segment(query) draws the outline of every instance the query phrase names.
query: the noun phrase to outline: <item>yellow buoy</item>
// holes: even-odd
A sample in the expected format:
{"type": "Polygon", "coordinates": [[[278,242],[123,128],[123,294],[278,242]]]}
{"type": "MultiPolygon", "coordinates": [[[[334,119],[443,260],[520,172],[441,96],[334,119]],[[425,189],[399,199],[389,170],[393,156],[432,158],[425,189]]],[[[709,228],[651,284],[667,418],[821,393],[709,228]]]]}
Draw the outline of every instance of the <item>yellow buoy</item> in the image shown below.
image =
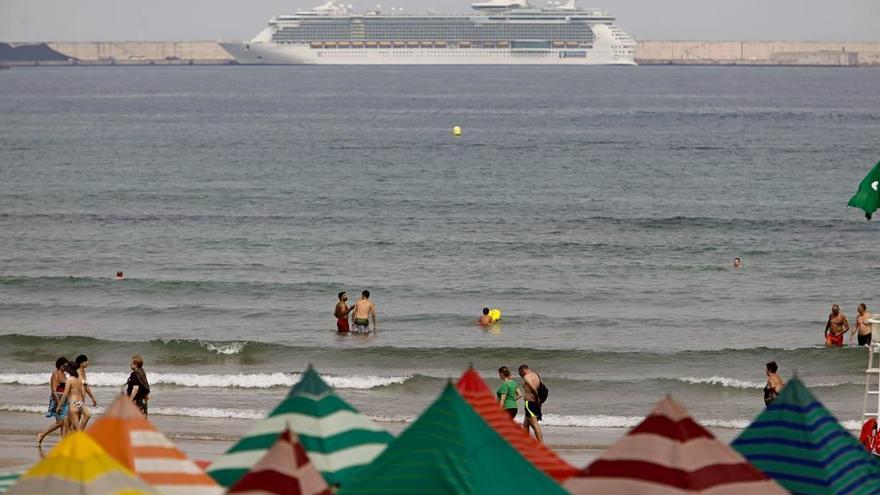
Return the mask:
{"type": "Polygon", "coordinates": [[[501,316],[501,311],[498,309],[494,309],[494,308],[489,311],[489,315],[493,320],[493,322],[496,322],[500,320],[501,316]]]}
{"type": "Polygon", "coordinates": [[[454,126],[452,130],[454,136],[460,136],[462,135],[462,131],[460,126],[454,126]]]}

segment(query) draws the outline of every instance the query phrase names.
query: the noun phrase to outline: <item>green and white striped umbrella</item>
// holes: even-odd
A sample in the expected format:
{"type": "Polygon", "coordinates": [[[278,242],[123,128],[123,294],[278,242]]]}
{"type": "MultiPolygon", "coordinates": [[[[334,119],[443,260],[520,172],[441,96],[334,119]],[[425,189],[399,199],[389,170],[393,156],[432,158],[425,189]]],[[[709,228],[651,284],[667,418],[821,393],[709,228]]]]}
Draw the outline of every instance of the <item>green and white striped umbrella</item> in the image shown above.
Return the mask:
{"type": "Polygon", "coordinates": [[[296,432],[315,468],[322,474],[329,484],[342,486],[350,476],[372,462],[392,440],[392,436],[335,394],[310,365],[303,375],[300,382],[293,387],[286,398],[264,419],[258,422],[252,430],[209,466],[207,471],[221,486],[230,487],[243,477],[265,454],[287,427],[296,432]]]}
{"type": "Polygon", "coordinates": [[[0,494],[5,493],[16,481],[23,473],[25,471],[21,470],[22,471],[0,472],[0,494]]]}

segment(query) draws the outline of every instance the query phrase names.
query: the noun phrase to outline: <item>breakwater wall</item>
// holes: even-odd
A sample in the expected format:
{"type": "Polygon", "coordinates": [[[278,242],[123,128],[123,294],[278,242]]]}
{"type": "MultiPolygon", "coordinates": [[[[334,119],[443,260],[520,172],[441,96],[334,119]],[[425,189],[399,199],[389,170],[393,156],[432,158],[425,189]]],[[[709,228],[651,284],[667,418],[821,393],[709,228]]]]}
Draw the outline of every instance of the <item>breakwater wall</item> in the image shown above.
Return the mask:
{"type": "MultiPolygon", "coordinates": [[[[746,65],[769,66],[880,66],[880,42],[791,42],[769,41],[639,41],[637,49],[637,62],[642,65],[746,65]]],[[[48,51],[62,56],[39,59],[18,58],[14,60],[0,60],[15,65],[154,65],[215,64],[232,64],[235,60],[215,41],[170,42],[115,42],[56,42],[20,44],[16,43],[9,45],[19,53],[40,53],[48,51]],[[30,45],[38,45],[48,50],[22,50],[30,45]]]]}

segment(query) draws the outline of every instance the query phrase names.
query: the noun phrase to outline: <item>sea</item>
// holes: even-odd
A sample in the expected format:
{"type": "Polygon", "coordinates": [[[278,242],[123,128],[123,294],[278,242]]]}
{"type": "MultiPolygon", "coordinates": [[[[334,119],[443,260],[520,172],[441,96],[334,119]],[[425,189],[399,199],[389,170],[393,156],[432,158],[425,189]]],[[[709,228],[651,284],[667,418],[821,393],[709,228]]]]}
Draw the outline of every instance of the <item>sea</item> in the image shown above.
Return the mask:
{"type": "Polygon", "coordinates": [[[730,439],[763,410],[764,363],[775,359],[785,380],[798,376],[850,430],[860,426],[868,351],[855,345],[827,350],[822,335],[831,304],[839,304],[852,325],[859,302],[880,311],[880,225],[846,203],[880,155],[880,70],[865,68],[690,67],[20,67],[0,72],[0,422],[4,431],[42,430],[50,376],[56,357],[86,354],[100,413],[126,382],[130,355],[141,354],[152,386],[151,417],[182,435],[230,440],[276,406],[310,363],[351,404],[377,421],[406,426],[470,366],[476,368],[494,391],[498,367],[529,364],[550,387],[543,426],[560,437],[585,445],[624,434],[668,394],[683,404],[699,422],[730,439]],[[378,332],[372,336],[337,335],[333,313],[338,291],[348,291],[354,298],[367,288],[378,309],[378,332]],[[485,330],[475,324],[483,306],[502,310],[501,322],[485,330]]]}

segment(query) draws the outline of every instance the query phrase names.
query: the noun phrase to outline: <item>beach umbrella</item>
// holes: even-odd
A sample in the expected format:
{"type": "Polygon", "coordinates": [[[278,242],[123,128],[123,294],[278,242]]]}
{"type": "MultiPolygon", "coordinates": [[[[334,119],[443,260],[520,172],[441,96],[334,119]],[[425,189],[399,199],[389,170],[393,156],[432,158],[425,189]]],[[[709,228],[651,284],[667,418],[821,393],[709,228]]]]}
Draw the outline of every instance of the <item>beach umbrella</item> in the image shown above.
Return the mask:
{"type": "Polygon", "coordinates": [[[579,471],[565,461],[554,452],[543,444],[536,441],[500,407],[497,398],[476,370],[469,368],[460,378],[456,385],[457,390],[461,395],[480,416],[514,448],[537,467],[558,481],[563,481],[579,471]]]}
{"type": "Polygon", "coordinates": [[[86,431],[106,452],[123,465],[132,470],[142,479],[159,490],[163,495],[220,495],[224,490],[209,476],[172,443],[167,437],[154,427],[127,396],[119,395],[103,416],[86,431]]]}
{"type": "Polygon", "coordinates": [[[450,383],[435,402],[377,458],[364,470],[354,475],[340,491],[340,495],[401,493],[426,495],[457,494],[527,493],[547,495],[564,494],[562,487],[527,460],[481,418],[450,383]]]}
{"type": "Polygon", "coordinates": [[[227,493],[241,495],[331,495],[331,491],[325,480],[310,462],[307,454],[295,435],[289,429],[285,430],[262,459],[255,464],[248,473],[237,482],[227,493]]]}
{"type": "Polygon", "coordinates": [[[12,488],[7,491],[6,495],[159,495],[160,493],[118,462],[84,432],[74,432],[69,434],[53,448],[45,458],[23,474],[12,488]]]}
{"type": "Polygon", "coordinates": [[[798,378],[793,378],[761,414],[733,442],[732,447],[746,457],[750,462],[773,478],[793,493],[823,495],[880,493],[880,467],[873,457],[833,416],[811,393],[798,378]]]}
{"type": "Polygon", "coordinates": [[[392,436],[335,394],[310,365],[285,399],[264,419],[259,421],[252,430],[209,466],[208,473],[220,484],[228,487],[233,485],[263,457],[279,436],[288,426],[297,432],[300,442],[308,453],[313,465],[331,485],[344,485],[347,478],[368,464],[380,454],[392,440],[392,436]]]}
{"type": "Polygon", "coordinates": [[[749,463],[739,454],[716,438],[696,422],[680,404],[668,397],[659,402],[648,416],[625,436],[606,450],[577,476],[568,479],[563,486],[573,494],[658,495],[697,495],[785,494],[789,493],[749,463]]]}
{"type": "Polygon", "coordinates": [[[14,471],[0,472],[0,494],[5,493],[18,479],[22,475],[24,471],[16,470],[14,471]]]}
{"type": "Polygon", "coordinates": [[[866,176],[862,180],[856,193],[848,202],[848,206],[862,209],[865,213],[866,218],[870,220],[880,204],[880,162],[878,162],[866,176]]]}

